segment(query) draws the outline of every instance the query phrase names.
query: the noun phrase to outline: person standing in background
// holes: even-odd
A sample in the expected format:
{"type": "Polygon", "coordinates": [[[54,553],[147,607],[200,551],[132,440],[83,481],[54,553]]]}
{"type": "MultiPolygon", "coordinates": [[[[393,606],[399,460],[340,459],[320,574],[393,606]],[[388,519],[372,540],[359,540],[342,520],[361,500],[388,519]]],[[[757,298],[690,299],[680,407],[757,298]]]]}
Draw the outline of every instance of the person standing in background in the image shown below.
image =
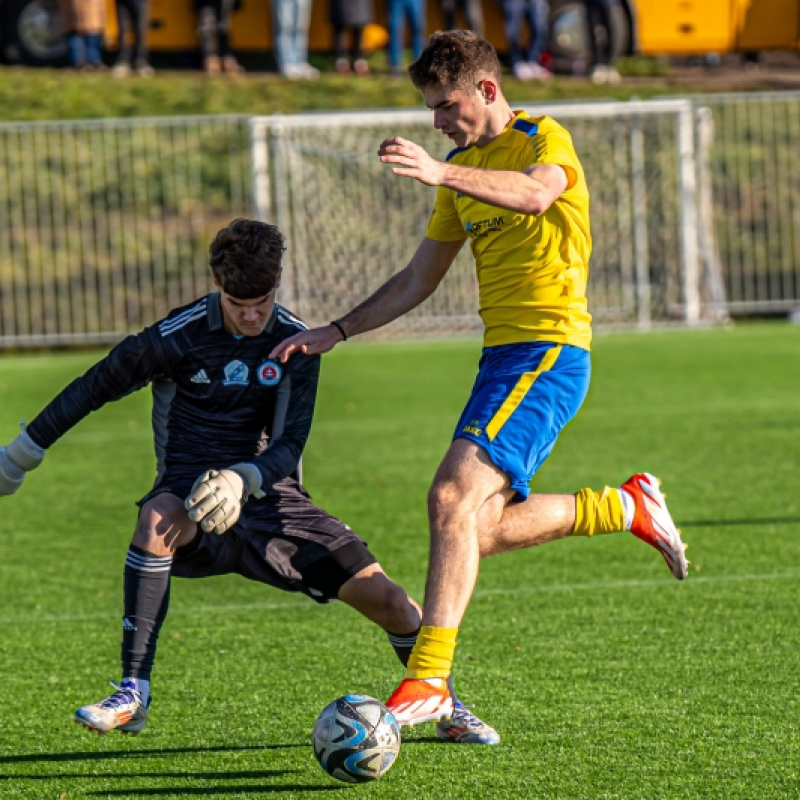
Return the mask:
{"type": "Polygon", "coordinates": [[[149,0],[116,0],[115,4],[117,17],[118,35],[118,55],[112,73],[116,77],[126,77],[130,75],[132,66],[141,77],[150,77],[155,73],[148,60],[148,44],[147,39],[149,28],[149,0]],[[132,32],[133,38],[133,48],[128,44],[132,32]]]}
{"type": "Polygon", "coordinates": [[[618,84],[621,80],[619,72],[612,64],[615,44],[613,33],[612,7],[615,0],[585,0],[585,4],[592,65],[590,75],[592,82],[596,84],[618,84]]]}
{"type": "Polygon", "coordinates": [[[552,78],[552,73],[541,64],[541,58],[547,47],[549,39],[549,0],[500,0],[504,21],[504,29],[509,50],[510,67],[513,74],[518,80],[534,80],[543,81],[552,78]],[[530,34],[528,48],[523,48],[521,42],[522,27],[527,19],[530,34]]]}
{"type": "Polygon", "coordinates": [[[363,41],[364,29],[367,24],[374,22],[374,9],[372,0],[330,0],[330,20],[333,26],[334,35],[335,68],[338,74],[348,74],[352,71],[361,76],[370,75],[370,69],[363,52],[363,41]],[[348,29],[350,34],[350,59],[347,54],[346,41],[348,29]]]}
{"type": "Polygon", "coordinates": [[[274,51],[279,73],[292,80],[314,79],[319,77],[319,71],[308,63],[308,35],[311,11],[311,0],[273,0],[273,11],[274,51]]]}
{"type": "Polygon", "coordinates": [[[195,6],[197,11],[198,35],[203,53],[203,68],[208,75],[215,75],[224,72],[230,74],[240,74],[245,71],[230,50],[230,39],[231,19],[233,12],[241,6],[239,0],[195,0],[195,6]]]}
{"type": "Polygon", "coordinates": [[[103,0],[60,0],[58,5],[62,18],[63,28],[66,34],[71,67],[89,71],[104,68],[101,56],[102,39],[105,26],[105,8],[103,0]]]}
{"type": "Polygon", "coordinates": [[[480,0],[442,0],[442,9],[445,29],[449,30],[453,30],[457,28],[456,19],[457,12],[460,10],[463,14],[467,23],[467,28],[471,30],[480,38],[484,38],[484,22],[480,0]]]}
{"type": "Polygon", "coordinates": [[[389,66],[392,74],[400,74],[402,70],[405,30],[405,21],[407,20],[411,29],[413,59],[417,60],[422,51],[426,33],[426,0],[388,0],[389,54],[389,66]]]}

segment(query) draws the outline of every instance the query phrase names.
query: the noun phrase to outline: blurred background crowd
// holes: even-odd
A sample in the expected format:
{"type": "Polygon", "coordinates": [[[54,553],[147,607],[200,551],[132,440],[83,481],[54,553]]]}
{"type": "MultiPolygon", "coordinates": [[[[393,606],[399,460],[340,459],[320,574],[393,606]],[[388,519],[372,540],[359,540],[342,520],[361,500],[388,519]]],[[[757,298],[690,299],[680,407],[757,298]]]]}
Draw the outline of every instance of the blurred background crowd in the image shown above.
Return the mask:
{"type": "Polygon", "coordinates": [[[571,61],[566,71],[590,76],[597,83],[615,83],[621,79],[614,65],[614,53],[624,42],[615,42],[613,18],[618,0],[580,0],[554,10],[548,0],[433,0],[438,6],[432,10],[429,0],[301,0],[273,0],[268,8],[255,9],[245,0],[0,0],[0,51],[7,63],[68,67],[85,71],[108,70],[116,78],[153,76],[152,41],[162,39],[157,48],[179,51],[195,50],[193,63],[184,58],[178,66],[200,68],[209,74],[240,74],[246,70],[237,46],[253,53],[256,16],[260,10],[264,57],[255,69],[271,69],[291,80],[314,80],[323,69],[356,76],[366,76],[376,70],[401,75],[410,60],[417,57],[429,33],[436,29],[468,28],[492,41],[504,59],[510,74],[523,81],[546,81],[553,75],[552,30],[554,11],[563,22],[566,13],[581,30],[583,57],[571,61]],[[309,57],[310,41],[317,45],[320,35],[326,39],[325,52],[333,56],[313,66],[309,57]]]}
{"type": "Polygon", "coordinates": [[[398,75],[421,50],[428,34],[437,29],[469,28],[493,43],[516,80],[547,82],[555,72],[584,76],[599,84],[620,82],[617,59],[637,52],[702,53],[710,64],[723,53],[737,52],[753,63],[760,49],[800,50],[800,0],[706,0],[699,4],[665,4],[659,0],[0,0],[0,59],[6,63],[70,67],[84,71],[109,70],[114,77],[153,76],[155,67],[203,69],[208,75],[238,75],[247,70],[274,71],[291,80],[314,80],[323,71],[363,77],[376,71],[398,75]]]}

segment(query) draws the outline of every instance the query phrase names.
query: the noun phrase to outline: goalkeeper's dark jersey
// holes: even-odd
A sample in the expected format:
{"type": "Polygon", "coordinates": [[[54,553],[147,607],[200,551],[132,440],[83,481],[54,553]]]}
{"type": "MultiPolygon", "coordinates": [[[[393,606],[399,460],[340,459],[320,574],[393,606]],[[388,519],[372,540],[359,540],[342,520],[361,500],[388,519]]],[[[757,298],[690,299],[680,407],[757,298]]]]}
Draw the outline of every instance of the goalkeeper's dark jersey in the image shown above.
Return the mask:
{"type": "Polygon", "coordinates": [[[307,327],[277,303],[264,332],[254,337],[235,337],[225,330],[219,296],[215,292],[189,305],[172,311],[165,319],[120,342],[108,355],[59,393],[26,428],[34,441],[46,449],[89,413],[150,383],[153,394],[152,416],[158,475],[168,468],[200,473],[209,468],[221,469],[243,460],[255,464],[262,474],[262,490],[295,473],[311,427],[319,373],[320,356],[295,355],[284,365],[269,359],[269,353],[280,342],[307,327]]]}

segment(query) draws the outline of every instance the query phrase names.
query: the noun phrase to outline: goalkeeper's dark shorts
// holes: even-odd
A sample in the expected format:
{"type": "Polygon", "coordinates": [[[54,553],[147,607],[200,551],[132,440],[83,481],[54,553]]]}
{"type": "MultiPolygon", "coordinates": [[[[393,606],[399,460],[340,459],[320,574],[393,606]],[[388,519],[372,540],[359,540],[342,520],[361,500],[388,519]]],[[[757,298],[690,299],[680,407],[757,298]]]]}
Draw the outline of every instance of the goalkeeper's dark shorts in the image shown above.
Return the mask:
{"type": "MultiPolygon", "coordinates": [[[[341,586],[363,569],[377,561],[365,542],[343,522],[313,504],[306,490],[292,477],[277,483],[261,500],[251,497],[244,506],[239,520],[230,530],[221,535],[205,532],[200,527],[194,540],[176,551],[173,559],[172,576],[196,578],[233,573],[287,591],[304,593],[321,604],[337,598],[341,586]]],[[[168,470],[157,485],[137,504],[141,507],[148,499],[167,492],[183,499],[189,494],[198,474],[182,475],[168,470]]]]}

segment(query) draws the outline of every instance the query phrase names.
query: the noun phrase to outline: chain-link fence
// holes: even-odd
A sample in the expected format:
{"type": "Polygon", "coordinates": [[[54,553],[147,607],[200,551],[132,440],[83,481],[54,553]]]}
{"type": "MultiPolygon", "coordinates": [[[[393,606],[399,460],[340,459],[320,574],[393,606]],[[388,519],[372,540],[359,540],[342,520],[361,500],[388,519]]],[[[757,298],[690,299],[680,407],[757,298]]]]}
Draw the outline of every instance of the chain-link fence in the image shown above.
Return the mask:
{"type": "MultiPolygon", "coordinates": [[[[425,231],[434,191],[393,175],[374,156],[379,142],[389,134],[405,135],[442,157],[450,144],[431,128],[430,112],[411,110],[267,117],[208,117],[0,124],[0,315],[0,347],[114,341],[210,288],[206,249],[215,232],[236,216],[257,216],[280,224],[290,242],[280,299],[312,324],[343,313],[405,264],[425,231]]],[[[591,186],[594,250],[590,274],[590,308],[599,324],[636,324],[723,319],[727,311],[781,311],[800,304],[800,95],[787,93],[619,103],[558,104],[527,109],[556,117],[570,129],[591,186]]],[[[466,247],[434,296],[388,332],[396,334],[478,331],[477,290],[472,263],[466,247]]]]}
{"type": "Polygon", "coordinates": [[[732,313],[782,312],[800,305],[800,92],[773,92],[754,94],[707,95],[694,100],[709,108],[713,116],[713,143],[709,152],[713,202],[713,216],[727,306],[732,313]]]}
{"type": "Polygon", "coordinates": [[[109,120],[87,122],[11,124],[0,125],[0,312],[0,344],[12,346],[111,341],[164,315],[172,307],[189,301],[210,288],[207,250],[211,237],[233,217],[251,213],[250,127],[246,118],[208,118],[109,120]]]}

